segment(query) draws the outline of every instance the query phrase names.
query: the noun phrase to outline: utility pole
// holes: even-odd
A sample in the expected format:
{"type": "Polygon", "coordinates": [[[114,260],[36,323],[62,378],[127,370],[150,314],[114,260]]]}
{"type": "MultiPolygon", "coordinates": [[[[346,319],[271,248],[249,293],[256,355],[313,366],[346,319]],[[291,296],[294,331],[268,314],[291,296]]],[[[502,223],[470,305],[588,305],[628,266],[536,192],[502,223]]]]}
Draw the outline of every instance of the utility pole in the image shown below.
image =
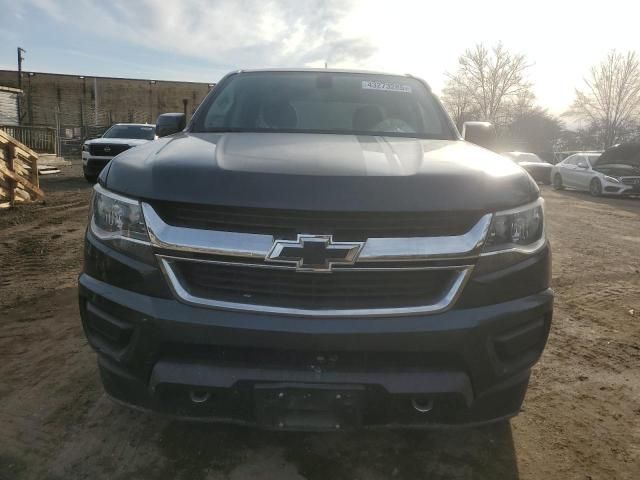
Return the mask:
{"type": "Polygon", "coordinates": [[[17,47],[18,70],[18,89],[22,89],[22,76],[21,78],[22,70],[22,63],[24,60],[24,54],[27,51],[20,47],[17,47]]]}
{"type": "Polygon", "coordinates": [[[153,112],[152,91],[152,86],[156,84],[156,80],[150,80],[149,83],[149,115],[147,123],[151,124],[152,122],[153,124],[153,112]]]}
{"type": "Polygon", "coordinates": [[[94,125],[97,126],[98,124],[98,111],[99,105],[98,96],[97,79],[98,78],[94,77],[94,125]]]}
{"type": "Polygon", "coordinates": [[[86,80],[85,76],[79,76],[78,78],[82,80],[82,96],[80,102],[80,114],[81,132],[81,136],[83,140],[87,137],[86,133],[87,129],[85,125],[86,119],[85,111],[84,111],[86,99],[86,80]]]}
{"type": "MultiPolygon", "coordinates": [[[[18,72],[18,89],[22,91],[22,63],[24,59],[24,54],[27,51],[20,47],[17,47],[18,72]]],[[[21,98],[19,98],[17,106],[18,108],[18,123],[20,124],[22,123],[21,106],[21,98]]]]}
{"type": "Polygon", "coordinates": [[[32,72],[28,72],[28,89],[27,104],[28,124],[33,126],[33,111],[32,92],[32,88],[31,84],[32,78],[36,74],[32,72]]]}

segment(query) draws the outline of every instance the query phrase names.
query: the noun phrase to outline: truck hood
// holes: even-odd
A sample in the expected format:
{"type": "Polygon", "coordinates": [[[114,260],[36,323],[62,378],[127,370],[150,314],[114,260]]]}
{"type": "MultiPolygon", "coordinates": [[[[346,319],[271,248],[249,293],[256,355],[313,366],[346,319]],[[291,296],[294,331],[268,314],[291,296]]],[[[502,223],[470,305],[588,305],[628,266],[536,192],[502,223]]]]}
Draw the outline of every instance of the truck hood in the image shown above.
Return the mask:
{"type": "Polygon", "coordinates": [[[97,138],[89,140],[83,142],[88,145],[97,144],[107,144],[111,145],[116,144],[124,144],[128,145],[135,146],[141,145],[149,142],[151,140],[141,139],[136,139],[114,138],[97,138]]]}
{"type": "Polygon", "coordinates": [[[502,156],[462,141],[410,139],[406,138],[324,134],[218,133],[183,133],[161,139],[123,153],[113,160],[100,180],[106,188],[135,198],[215,205],[336,211],[430,211],[475,210],[490,211],[510,208],[535,200],[539,194],[538,187],[521,168],[502,156]]]}

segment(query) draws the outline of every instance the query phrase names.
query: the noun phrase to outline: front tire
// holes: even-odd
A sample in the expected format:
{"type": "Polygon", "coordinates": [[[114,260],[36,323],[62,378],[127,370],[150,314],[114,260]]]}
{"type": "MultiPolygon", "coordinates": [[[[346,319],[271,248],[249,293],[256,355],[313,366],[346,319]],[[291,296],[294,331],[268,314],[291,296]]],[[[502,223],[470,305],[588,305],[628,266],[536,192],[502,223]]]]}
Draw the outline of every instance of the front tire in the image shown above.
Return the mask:
{"type": "Polygon", "coordinates": [[[84,177],[89,183],[94,184],[97,182],[97,176],[95,175],[89,175],[85,173],[84,176],[84,177]]]}
{"type": "Polygon", "coordinates": [[[564,187],[561,175],[558,173],[556,173],[553,178],[552,184],[554,190],[562,190],[565,188],[564,187]]]}
{"type": "Polygon", "coordinates": [[[602,186],[599,180],[595,178],[591,181],[589,189],[590,194],[594,197],[598,197],[602,195],[602,186]]]}

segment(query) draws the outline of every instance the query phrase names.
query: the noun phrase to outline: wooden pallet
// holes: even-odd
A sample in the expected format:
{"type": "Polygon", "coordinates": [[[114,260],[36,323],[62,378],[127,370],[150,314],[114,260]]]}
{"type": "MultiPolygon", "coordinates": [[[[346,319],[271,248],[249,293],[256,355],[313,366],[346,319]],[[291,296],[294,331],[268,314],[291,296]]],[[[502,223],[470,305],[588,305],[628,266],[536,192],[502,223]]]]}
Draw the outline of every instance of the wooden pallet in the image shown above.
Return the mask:
{"type": "Polygon", "coordinates": [[[21,203],[34,201],[44,198],[44,193],[39,187],[39,176],[37,163],[38,155],[32,150],[0,129],[0,208],[6,208],[21,203]]]}

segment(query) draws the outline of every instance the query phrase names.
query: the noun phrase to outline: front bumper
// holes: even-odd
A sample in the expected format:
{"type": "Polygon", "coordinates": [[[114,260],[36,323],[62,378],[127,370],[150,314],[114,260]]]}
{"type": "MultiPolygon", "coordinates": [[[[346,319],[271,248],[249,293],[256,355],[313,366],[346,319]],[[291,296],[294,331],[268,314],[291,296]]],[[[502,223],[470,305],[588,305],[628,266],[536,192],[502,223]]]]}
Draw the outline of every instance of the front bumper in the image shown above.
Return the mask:
{"type": "Polygon", "coordinates": [[[628,185],[620,183],[616,183],[604,181],[603,186],[602,193],[605,195],[628,196],[629,195],[640,195],[640,184],[636,185],[628,185]]]}
{"type": "Polygon", "coordinates": [[[113,157],[109,157],[99,156],[98,157],[92,156],[87,152],[83,151],[82,155],[83,171],[84,175],[91,177],[97,177],[113,157]]]}
{"type": "Polygon", "coordinates": [[[187,305],[176,301],[168,291],[159,270],[124,257],[88,240],[85,272],[79,279],[80,309],[84,328],[91,345],[98,353],[100,370],[106,392],[119,402],[181,418],[260,425],[269,428],[324,430],[325,424],[312,421],[300,424],[266,421],[255,393],[266,385],[305,389],[321,386],[338,391],[343,388],[358,388],[362,404],[356,421],[344,426],[422,426],[479,424],[517,415],[526,391],[531,366],[537,361],[547,340],[552,314],[553,294],[546,286],[522,296],[523,282],[517,278],[543,277],[551,261],[547,248],[521,265],[470,280],[455,309],[436,314],[369,318],[315,318],[228,311],[187,305]],[[433,403],[429,412],[420,413],[411,405],[414,400],[433,403]],[[496,281],[504,283],[508,297],[496,298],[496,281]],[[126,278],[124,286],[116,287],[116,278],[126,278]]]}

